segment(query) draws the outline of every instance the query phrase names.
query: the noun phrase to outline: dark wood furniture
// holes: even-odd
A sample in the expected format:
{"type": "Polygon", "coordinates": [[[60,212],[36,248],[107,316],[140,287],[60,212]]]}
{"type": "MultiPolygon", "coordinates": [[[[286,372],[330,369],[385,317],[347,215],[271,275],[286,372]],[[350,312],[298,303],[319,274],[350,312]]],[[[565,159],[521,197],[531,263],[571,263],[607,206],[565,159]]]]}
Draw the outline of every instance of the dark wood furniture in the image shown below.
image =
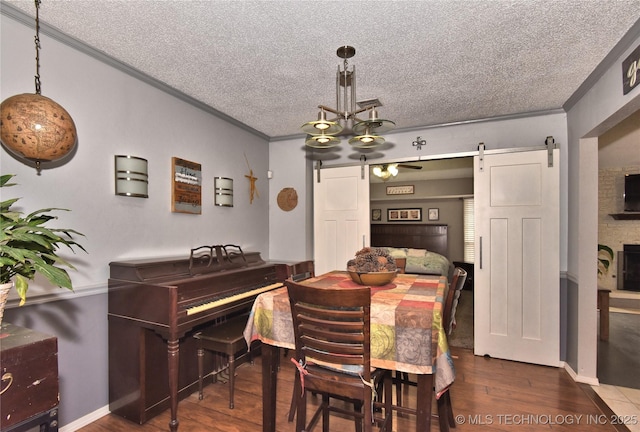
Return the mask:
{"type": "MultiPolygon", "coordinates": [[[[298,282],[315,276],[315,266],[313,260],[308,260],[292,266],[292,274],[290,279],[296,282],[298,282]]],[[[293,422],[297,409],[297,394],[300,390],[298,381],[296,380],[298,387],[294,386],[294,389],[292,395],[288,417],[288,422],[293,422]]],[[[284,348],[284,354],[285,360],[289,355],[289,349],[284,348]]]]}
{"type": "MultiPolygon", "coordinates": [[[[178,401],[196,391],[198,386],[197,344],[193,334],[214,323],[225,321],[227,317],[249,310],[257,294],[282,286],[284,281],[291,273],[291,267],[285,263],[271,263],[263,261],[258,252],[243,253],[239,247],[231,245],[217,245],[193,249],[189,257],[133,260],[110,263],[110,273],[108,297],[109,354],[109,406],[112,413],[140,424],[167,409],[171,409],[170,431],[178,431],[177,411],[178,401]]],[[[209,356],[205,355],[205,363],[210,365],[209,356]]]]}
{"type": "Polygon", "coordinates": [[[418,249],[424,249],[448,257],[448,226],[441,224],[371,224],[371,245],[379,247],[413,248],[418,249]]]}
{"type": "Polygon", "coordinates": [[[474,263],[463,262],[459,261],[453,261],[454,267],[459,267],[463,269],[467,272],[467,276],[463,289],[466,290],[473,291],[474,280],[474,263]]]}
{"type": "MultiPolygon", "coordinates": [[[[295,357],[299,371],[295,381],[303,384],[300,392],[295,391],[297,411],[296,432],[310,430],[322,414],[323,431],[330,431],[329,420],[331,411],[354,417],[358,420],[356,430],[371,432],[374,419],[391,430],[391,405],[390,371],[383,369],[371,369],[370,354],[370,323],[371,291],[368,286],[347,289],[339,288],[322,288],[286,281],[291,310],[295,341],[295,357]],[[374,416],[372,390],[384,379],[388,380],[385,389],[385,401],[384,416],[374,416]],[[308,425],[306,420],[308,392],[322,394],[322,402],[308,425]],[[330,404],[332,398],[354,402],[354,411],[330,404]]],[[[299,384],[293,388],[300,388],[299,384]]]]}
{"type": "Polygon", "coordinates": [[[236,357],[241,354],[247,352],[247,345],[245,340],[243,334],[248,318],[248,314],[242,314],[229,319],[221,324],[208,327],[192,336],[197,340],[198,348],[198,369],[199,399],[203,400],[204,355],[205,351],[211,351],[217,354],[224,354],[223,359],[218,355],[215,360],[216,365],[213,372],[214,382],[217,381],[218,375],[227,369],[228,373],[229,399],[229,408],[234,409],[234,391],[235,377],[236,357]]]}
{"type": "MultiPolygon", "coordinates": [[[[371,288],[372,311],[385,310],[385,313],[372,314],[371,339],[382,345],[371,351],[371,366],[417,374],[417,394],[415,431],[430,432],[434,386],[436,391],[440,431],[445,432],[449,431],[449,420],[448,406],[445,402],[444,395],[456,377],[448,350],[443,351],[437,341],[446,336],[443,326],[438,326],[437,335],[432,326],[442,320],[437,318],[441,313],[446,295],[447,280],[446,276],[399,274],[389,286],[371,288]],[[414,352],[424,350],[431,355],[414,356],[414,352]],[[425,310],[432,310],[434,315],[424,314],[425,310]],[[395,314],[395,319],[388,320],[389,314],[395,314]],[[412,336],[405,339],[401,334],[412,336]],[[391,347],[399,343],[398,349],[391,347]],[[389,337],[388,332],[395,334],[389,337]]],[[[279,347],[294,348],[294,340],[291,330],[293,326],[287,289],[281,288],[257,296],[252,311],[255,319],[249,321],[245,332],[248,341],[261,340],[263,427],[264,432],[276,432],[276,406],[279,347]]],[[[326,288],[331,287],[346,289],[358,287],[345,271],[334,271],[299,282],[303,285],[313,285],[326,288]]]]}
{"type": "Polygon", "coordinates": [[[609,338],[609,318],[610,296],[611,290],[599,288],[597,296],[597,307],[599,311],[600,326],[600,340],[607,341],[609,338]]]}
{"type": "Polygon", "coordinates": [[[0,330],[0,372],[2,381],[0,391],[0,430],[8,432],[23,432],[38,426],[41,432],[58,431],[58,412],[59,396],[57,350],[57,338],[8,323],[2,323],[0,330]]]}

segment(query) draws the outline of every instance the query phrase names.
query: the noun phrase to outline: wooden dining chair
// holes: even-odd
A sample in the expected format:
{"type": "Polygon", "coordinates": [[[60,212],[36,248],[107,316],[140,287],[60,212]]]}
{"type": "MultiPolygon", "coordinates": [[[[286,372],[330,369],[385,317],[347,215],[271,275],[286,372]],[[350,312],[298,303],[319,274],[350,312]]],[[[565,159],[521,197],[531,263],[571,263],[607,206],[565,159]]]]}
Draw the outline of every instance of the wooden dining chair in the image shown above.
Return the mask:
{"type": "Polygon", "coordinates": [[[395,260],[398,272],[402,274],[405,273],[406,265],[406,258],[396,258],[393,260],[395,260]]]}
{"type": "Polygon", "coordinates": [[[451,285],[449,289],[446,302],[444,308],[443,319],[443,323],[445,326],[446,335],[450,336],[456,326],[456,319],[455,317],[460,297],[467,278],[467,271],[457,266],[454,270],[454,274],[451,285]]]}
{"type": "Polygon", "coordinates": [[[330,411],[356,418],[356,430],[371,431],[374,420],[387,430],[391,431],[391,380],[389,371],[370,367],[370,311],[371,295],[369,287],[341,289],[315,287],[288,280],[284,282],[288,290],[295,337],[295,359],[300,385],[296,394],[296,431],[310,430],[322,415],[324,432],[329,432],[330,411]],[[383,408],[380,415],[374,408],[373,390],[381,379],[387,380],[384,404],[378,404],[378,408],[383,408]],[[322,401],[307,426],[307,396],[309,392],[322,394],[322,401]],[[354,411],[345,409],[343,404],[332,404],[332,399],[354,401],[354,411]]]}
{"type": "MultiPolygon", "coordinates": [[[[291,266],[291,271],[289,279],[295,282],[299,282],[308,278],[315,277],[315,269],[313,260],[302,261],[291,266]]],[[[288,417],[288,422],[293,422],[295,416],[297,399],[295,394],[300,392],[300,382],[296,379],[294,379],[294,388],[293,388],[288,417]]],[[[284,348],[284,355],[285,358],[289,356],[289,349],[284,348]]]]}
{"type": "MultiPolygon", "coordinates": [[[[444,304],[442,314],[442,324],[444,327],[445,333],[448,337],[455,327],[455,314],[461,293],[467,278],[467,272],[460,267],[455,267],[444,304]]],[[[456,426],[452,409],[450,389],[441,395],[438,401],[438,414],[441,431],[449,429],[444,424],[444,418],[450,427],[456,426]]],[[[396,388],[396,402],[395,409],[400,412],[415,414],[415,410],[409,407],[403,406],[402,400],[403,390],[403,386],[417,386],[416,382],[410,379],[409,374],[397,372],[393,380],[396,388]]]]}

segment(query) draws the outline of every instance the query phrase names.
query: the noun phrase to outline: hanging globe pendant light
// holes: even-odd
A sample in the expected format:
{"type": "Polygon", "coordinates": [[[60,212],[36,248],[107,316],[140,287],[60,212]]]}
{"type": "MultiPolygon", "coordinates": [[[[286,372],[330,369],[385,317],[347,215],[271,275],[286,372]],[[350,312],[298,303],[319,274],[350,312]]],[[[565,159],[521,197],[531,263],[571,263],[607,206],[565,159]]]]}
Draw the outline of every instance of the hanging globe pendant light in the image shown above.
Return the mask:
{"type": "Polygon", "coordinates": [[[4,146],[19,157],[35,162],[36,168],[40,175],[41,162],[59,160],[73,150],[77,141],[77,136],[75,124],[72,118],[64,108],[51,99],[41,95],[39,69],[39,8],[40,0],[35,0],[36,10],[36,34],[35,38],[36,54],[36,74],[35,78],[36,94],[23,94],[12,96],[4,100],[0,107],[0,138],[4,146]]]}
{"type": "Polygon", "coordinates": [[[38,169],[41,161],[53,161],[61,158],[70,152],[76,144],[76,129],[72,118],[64,108],[51,99],[39,94],[20,94],[8,98],[2,102],[1,110],[2,128],[1,136],[3,144],[20,156],[35,162],[38,169]]]}

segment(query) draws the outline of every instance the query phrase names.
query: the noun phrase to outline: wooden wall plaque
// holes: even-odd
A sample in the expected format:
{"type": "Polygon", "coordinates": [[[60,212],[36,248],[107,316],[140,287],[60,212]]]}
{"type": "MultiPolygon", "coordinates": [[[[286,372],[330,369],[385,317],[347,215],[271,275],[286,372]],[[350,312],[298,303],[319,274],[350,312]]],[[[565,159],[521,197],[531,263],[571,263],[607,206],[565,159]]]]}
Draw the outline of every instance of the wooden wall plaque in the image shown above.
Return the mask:
{"type": "Polygon", "coordinates": [[[172,159],[172,197],[171,201],[172,207],[172,212],[197,214],[201,214],[201,201],[202,177],[201,164],[174,157],[172,159]]]}

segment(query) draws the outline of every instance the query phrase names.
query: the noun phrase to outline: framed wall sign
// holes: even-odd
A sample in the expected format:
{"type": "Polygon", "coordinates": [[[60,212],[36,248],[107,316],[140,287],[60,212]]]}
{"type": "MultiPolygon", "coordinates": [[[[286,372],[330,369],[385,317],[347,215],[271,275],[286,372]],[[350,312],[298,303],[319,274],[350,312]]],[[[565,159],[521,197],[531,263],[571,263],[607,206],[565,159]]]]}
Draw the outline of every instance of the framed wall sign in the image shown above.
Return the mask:
{"type": "Polygon", "coordinates": [[[174,157],[172,159],[172,194],[171,205],[172,212],[197,214],[201,214],[201,197],[202,179],[201,164],[174,157]]]}
{"type": "Polygon", "coordinates": [[[437,208],[429,208],[428,211],[428,220],[431,221],[435,221],[439,220],[439,209],[437,208]]]}
{"type": "Polygon", "coordinates": [[[406,208],[404,209],[388,209],[388,221],[421,221],[422,219],[421,212],[422,214],[422,208],[406,208]]]}
{"type": "Polygon", "coordinates": [[[398,186],[387,186],[386,190],[386,194],[389,195],[397,195],[410,194],[414,194],[414,185],[400,185],[398,186]]]}

